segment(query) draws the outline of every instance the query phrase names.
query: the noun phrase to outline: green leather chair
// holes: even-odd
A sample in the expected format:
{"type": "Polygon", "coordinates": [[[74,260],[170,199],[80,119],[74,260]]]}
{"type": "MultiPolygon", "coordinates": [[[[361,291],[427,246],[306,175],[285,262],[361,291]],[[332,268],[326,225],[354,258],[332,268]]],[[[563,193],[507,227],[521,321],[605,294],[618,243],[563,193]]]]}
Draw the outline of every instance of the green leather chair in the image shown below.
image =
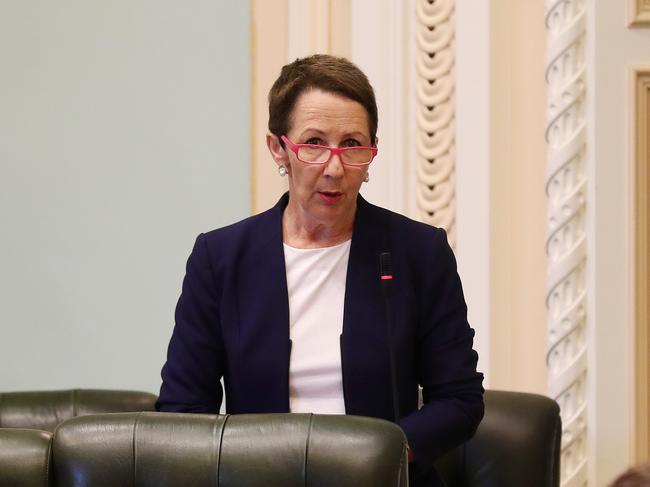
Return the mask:
{"type": "Polygon", "coordinates": [[[392,423],[378,419],[350,416],[291,414],[235,415],[231,416],[143,412],[74,417],[58,426],[53,438],[52,485],[86,487],[131,486],[142,487],[188,486],[253,487],[260,486],[305,487],[403,487],[408,485],[406,439],[401,429],[392,423]]]}
{"type": "Polygon", "coordinates": [[[449,487],[495,487],[499,486],[558,487],[560,478],[561,422],[558,403],[548,397],[534,394],[489,390],[485,394],[485,415],[474,437],[438,460],[436,466],[449,487]]]}
{"type": "MultiPolygon", "coordinates": [[[[233,485],[291,485],[297,479],[297,485],[406,485],[404,438],[400,430],[393,425],[376,419],[337,416],[285,415],[216,416],[152,413],[135,414],[114,414],[73,418],[60,426],[53,441],[53,465],[48,465],[49,433],[0,428],[0,486],[44,485],[57,486],[134,485],[138,487],[153,485],[185,485],[190,471],[193,479],[192,487],[199,487],[208,478],[215,485],[218,477],[222,487],[233,485]],[[394,483],[383,484],[373,477],[365,484],[358,481],[362,466],[376,461],[380,464],[374,474],[394,483]],[[393,446],[380,444],[387,438],[393,438],[393,446]],[[51,472],[55,473],[48,485],[47,480],[51,472]],[[351,424],[355,434],[346,429],[351,424]]],[[[486,413],[475,437],[437,461],[436,465],[449,487],[495,487],[500,486],[557,487],[559,483],[561,424],[557,402],[546,397],[532,394],[498,391],[485,391],[486,413]]]]}
{"type": "Polygon", "coordinates": [[[151,393],[135,391],[74,389],[72,390],[13,392],[0,393],[0,428],[24,428],[44,430],[52,432],[59,423],[70,418],[83,415],[116,412],[153,411],[157,397],[151,393]]]}
{"type": "Polygon", "coordinates": [[[22,429],[0,428],[0,487],[49,487],[49,466],[50,462],[51,434],[45,431],[22,429]]]}
{"type": "Polygon", "coordinates": [[[150,393],[133,391],[75,389],[75,390],[15,392],[0,393],[0,487],[45,486],[51,485],[49,476],[51,439],[51,433],[61,421],[81,415],[108,412],[137,411],[154,411],[156,396],[150,393]]]}

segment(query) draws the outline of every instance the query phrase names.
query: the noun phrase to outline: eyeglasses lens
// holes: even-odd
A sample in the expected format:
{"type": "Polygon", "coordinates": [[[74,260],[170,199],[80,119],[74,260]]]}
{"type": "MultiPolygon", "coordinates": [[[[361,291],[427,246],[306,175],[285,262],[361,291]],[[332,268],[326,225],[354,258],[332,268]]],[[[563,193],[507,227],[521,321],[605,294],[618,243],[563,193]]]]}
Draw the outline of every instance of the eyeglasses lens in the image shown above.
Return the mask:
{"type": "Polygon", "coordinates": [[[372,153],[369,149],[363,148],[352,148],[345,151],[342,154],[344,162],[351,164],[365,164],[372,160],[372,153]]]}
{"type": "MultiPolygon", "coordinates": [[[[297,154],[299,159],[306,162],[317,163],[322,163],[328,160],[330,156],[330,152],[328,148],[316,147],[300,147],[297,154]]],[[[341,152],[341,157],[346,164],[365,164],[372,160],[372,151],[365,148],[351,148],[341,152]]]]}
{"type": "Polygon", "coordinates": [[[299,159],[308,162],[316,163],[325,162],[329,157],[329,149],[321,147],[300,147],[297,154],[299,159]]]}

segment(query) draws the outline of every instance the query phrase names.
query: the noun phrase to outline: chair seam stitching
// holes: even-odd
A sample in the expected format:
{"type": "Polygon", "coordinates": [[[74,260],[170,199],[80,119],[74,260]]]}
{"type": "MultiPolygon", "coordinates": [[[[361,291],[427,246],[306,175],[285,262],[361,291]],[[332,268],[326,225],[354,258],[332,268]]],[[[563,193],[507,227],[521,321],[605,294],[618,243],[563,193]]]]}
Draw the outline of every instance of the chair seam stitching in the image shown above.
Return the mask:
{"type": "Polygon", "coordinates": [[[216,473],[216,477],[212,480],[214,480],[213,484],[217,487],[218,487],[218,463],[219,465],[218,458],[218,444],[214,443],[216,442],[217,426],[217,418],[219,417],[215,417],[213,424],[212,435],[212,442],[213,447],[216,452],[217,456],[216,461],[217,470],[216,473]]]}
{"type": "Polygon", "coordinates": [[[307,487],[307,469],[309,449],[309,445],[312,428],[314,415],[313,413],[310,413],[310,417],[309,422],[307,434],[305,448],[305,452],[304,463],[303,474],[304,486],[307,487]]]}
{"type": "Polygon", "coordinates": [[[77,389],[73,389],[72,392],[72,407],[73,417],[76,417],[77,415],[78,410],[77,405],[77,389]]]}
{"type": "Polygon", "coordinates": [[[138,423],[141,416],[144,412],[138,412],[134,420],[133,433],[132,437],[133,465],[133,470],[132,485],[135,486],[136,484],[137,466],[136,439],[136,435],[138,423]]]}
{"type": "Polygon", "coordinates": [[[47,486],[51,483],[49,481],[50,473],[50,468],[52,453],[52,445],[54,436],[50,434],[46,456],[46,465],[44,483],[43,485],[47,486]]]}
{"type": "Polygon", "coordinates": [[[396,484],[398,487],[402,485],[402,478],[406,470],[408,469],[408,444],[406,441],[402,441],[402,451],[400,457],[399,466],[399,470],[397,474],[397,480],[396,484]],[[405,462],[406,457],[407,461],[405,462]]]}
{"type": "Polygon", "coordinates": [[[224,434],[226,427],[227,422],[230,418],[230,414],[226,414],[221,429],[218,447],[218,460],[217,464],[216,487],[220,486],[221,462],[223,439],[224,434]]]}

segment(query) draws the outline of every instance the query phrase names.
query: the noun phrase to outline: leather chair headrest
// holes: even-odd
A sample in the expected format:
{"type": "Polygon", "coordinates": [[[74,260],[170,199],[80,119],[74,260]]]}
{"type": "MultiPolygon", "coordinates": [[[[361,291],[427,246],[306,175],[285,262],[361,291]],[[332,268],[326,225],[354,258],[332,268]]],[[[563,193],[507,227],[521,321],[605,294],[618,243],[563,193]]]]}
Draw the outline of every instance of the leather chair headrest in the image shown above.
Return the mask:
{"type": "Polygon", "coordinates": [[[60,422],[81,415],[115,412],[140,411],[153,411],[157,396],[146,392],[111,390],[76,389],[72,390],[12,392],[0,393],[0,427],[7,428],[25,428],[45,430],[52,432],[60,422]]]}
{"type": "Polygon", "coordinates": [[[300,414],[269,414],[229,416],[146,412],[83,416],[66,421],[57,428],[53,441],[54,475],[57,485],[135,485],[142,487],[187,485],[194,487],[218,485],[222,487],[276,485],[286,486],[394,487],[407,485],[406,439],[400,427],[386,421],[365,417],[300,414]]]}
{"type": "Polygon", "coordinates": [[[51,433],[44,431],[25,429],[0,428],[0,486],[9,486],[16,487],[20,486],[43,487],[49,487],[49,470],[51,439],[51,433]]]}

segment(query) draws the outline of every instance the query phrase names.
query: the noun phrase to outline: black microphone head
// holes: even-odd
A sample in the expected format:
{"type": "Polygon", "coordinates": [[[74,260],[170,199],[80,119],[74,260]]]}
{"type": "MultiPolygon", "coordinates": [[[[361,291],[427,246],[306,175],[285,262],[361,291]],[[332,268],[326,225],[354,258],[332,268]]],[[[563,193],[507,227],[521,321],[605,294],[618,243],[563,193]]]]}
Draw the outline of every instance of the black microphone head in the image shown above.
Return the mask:
{"type": "Polygon", "coordinates": [[[380,255],[380,276],[383,278],[390,276],[391,279],[393,274],[392,263],[392,258],[391,253],[387,252],[382,252],[380,255]]]}

